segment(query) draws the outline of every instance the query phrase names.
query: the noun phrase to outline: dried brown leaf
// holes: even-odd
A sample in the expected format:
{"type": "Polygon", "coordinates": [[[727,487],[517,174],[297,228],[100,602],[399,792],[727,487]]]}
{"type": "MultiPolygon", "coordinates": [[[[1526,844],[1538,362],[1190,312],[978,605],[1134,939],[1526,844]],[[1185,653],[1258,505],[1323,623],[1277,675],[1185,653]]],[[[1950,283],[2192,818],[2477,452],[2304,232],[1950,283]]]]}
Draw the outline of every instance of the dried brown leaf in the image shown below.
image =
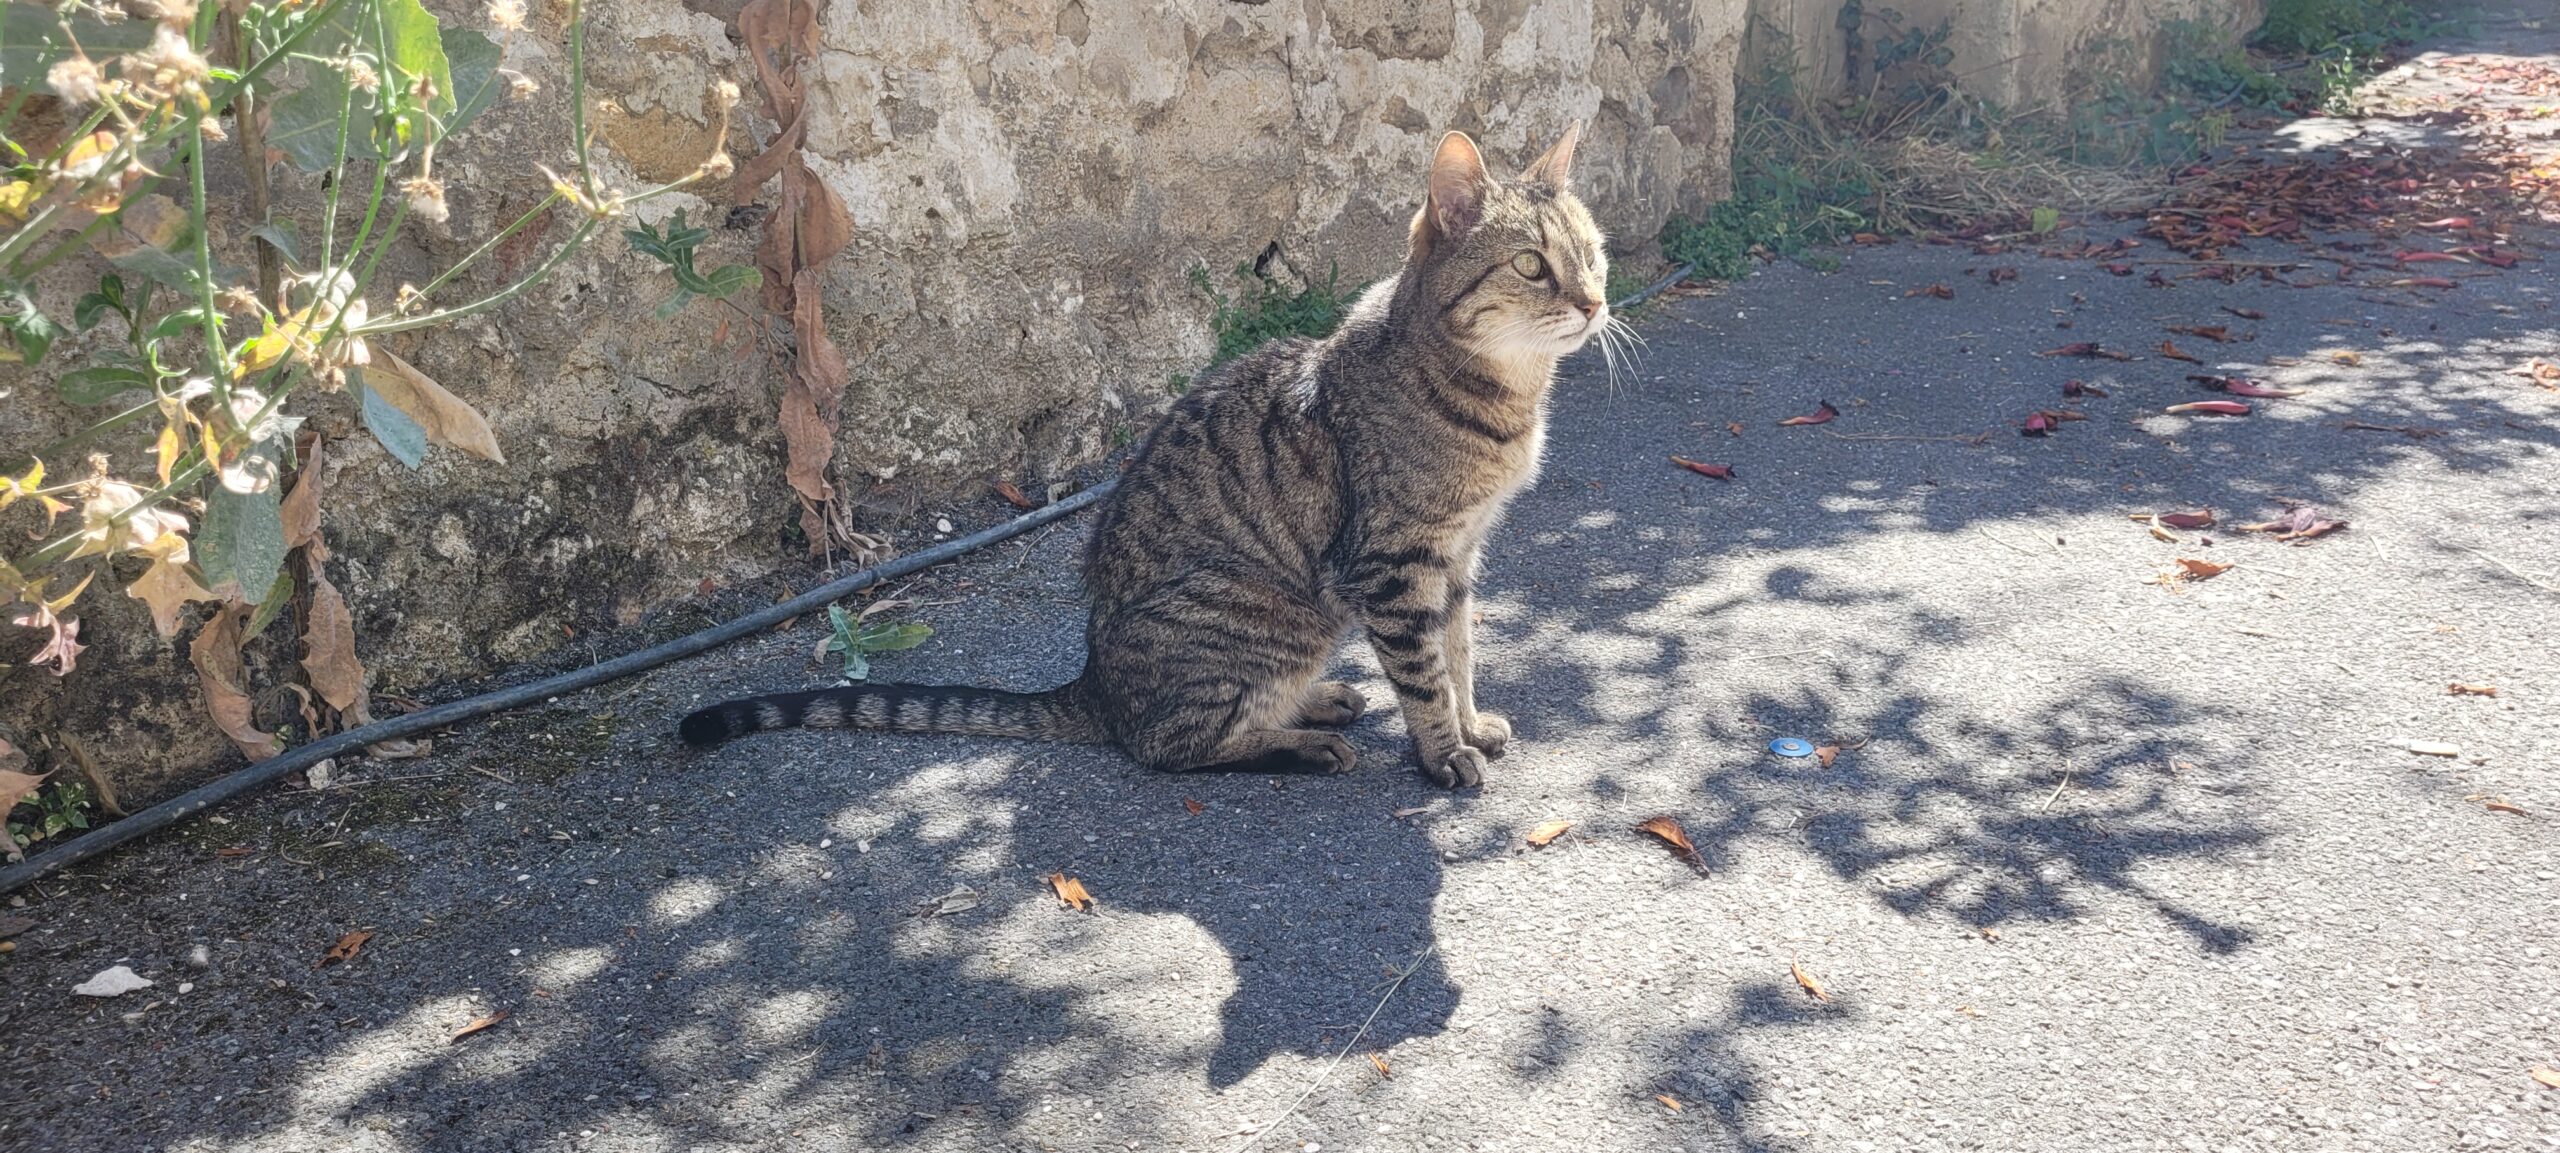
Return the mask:
{"type": "Polygon", "coordinates": [[[1573,822],[1569,820],[1559,819],[1543,822],[1533,828],[1527,835],[1526,842],[1535,847],[1544,847],[1560,836],[1572,826],[1573,822]]]}
{"type": "Polygon", "coordinates": [[[994,487],[999,496],[1015,507],[1028,510],[1034,507],[1033,502],[1010,480],[999,480],[995,482],[994,487]]]}
{"type": "Polygon", "coordinates": [[[2483,803],[2486,810],[2493,812],[2499,812],[2522,816],[2531,816],[2526,810],[2509,802],[2501,800],[2493,800],[2483,803]]]}
{"type": "Polygon", "coordinates": [[[317,539],[321,521],[322,477],[322,441],[316,436],[309,439],[303,453],[303,461],[293,486],[280,503],[287,548],[300,547],[317,539]]]}
{"type": "Polygon", "coordinates": [[[315,963],[314,968],[323,968],[331,964],[352,962],[375,933],[360,930],[346,933],[315,963]]]}
{"type": "Polygon", "coordinates": [[[1657,816],[1636,826],[1637,831],[1656,837],[1672,848],[1680,857],[1694,865],[1703,866],[1702,856],[1691,841],[1678,821],[1670,816],[1657,816]]]}
{"type": "Polygon", "coordinates": [[[1655,1099],[1673,1113],[1681,1112],[1685,1107],[1680,1101],[1668,1094],[1656,1094],[1655,1099]]]}
{"type": "Polygon", "coordinates": [[[1949,286],[1942,283],[1933,283],[1928,285],[1909,289],[1903,294],[1903,298],[1925,297],[1946,300],[1955,298],[1955,291],[1949,286]]]}
{"type": "Polygon", "coordinates": [[[1732,467],[1725,465],[1703,463],[1674,455],[1669,457],[1670,462],[1680,467],[1710,478],[1727,481],[1735,479],[1732,467]]]}
{"type": "Polygon", "coordinates": [[[1182,803],[1190,814],[1196,816],[1204,812],[1207,806],[1203,803],[1189,798],[1184,798],[1182,803]]]}
{"type": "Polygon", "coordinates": [[[2535,1065],[2529,1071],[2530,1076],[2539,1083],[2549,1088],[2560,1089],[2560,1070],[2544,1065],[2535,1065]]]}
{"type": "Polygon", "coordinates": [[[1827,768],[1833,765],[1841,751],[1840,745],[1825,745],[1815,748],[1814,754],[1821,766],[1827,768]]]}
{"type": "Polygon", "coordinates": [[[251,701],[246,691],[246,669],[241,653],[241,624],[250,606],[234,603],[219,610],[197,631],[189,646],[190,661],[199,673],[199,682],[205,694],[208,711],[215,724],[251,760],[263,760],[281,751],[273,734],[259,730],[253,722],[251,701]]]}
{"type": "Polygon", "coordinates": [[[2165,358],[2199,364],[2204,363],[2201,359],[2187,353],[2177,347],[2172,341],[2163,340],[2158,348],[2158,353],[2165,358]]]}
{"type": "Polygon", "coordinates": [[[173,637],[177,632],[184,605],[191,601],[211,601],[217,599],[215,594],[201,586],[186,566],[191,551],[185,540],[172,533],[163,535],[142,551],[154,557],[151,566],[127,587],[126,595],[146,602],[155,627],[163,638],[173,637]]]}
{"type": "Polygon", "coordinates": [[[303,639],[304,651],[301,662],[315,691],[334,709],[347,712],[362,697],[365,687],[365,670],[357,658],[351,612],[342,595],[327,578],[319,563],[307,565],[311,588],[311,600],[303,639]]]}
{"type": "Polygon", "coordinates": [[[451,1035],[449,1042],[456,1042],[489,1029],[509,1019],[512,1015],[510,1010],[502,1010],[475,1019],[451,1035]]]}
{"type": "Polygon", "coordinates": [[[2496,698],[2499,694],[2498,687],[2482,684],[2471,684],[2456,682],[2450,684],[2448,690],[2451,695],[2471,695],[2496,698]]]}
{"type": "Polygon", "coordinates": [[[1382,1055],[1374,1052],[1367,1055],[1373,1066],[1381,1077],[1387,1079],[1392,1079],[1394,1075],[1389,1064],[1382,1055]]]}
{"type": "Polygon", "coordinates": [[[1791,971],[1795,980],[1808,995],[1820,1001],[1828,1002],[1833,999],[1820,979],[1803,967],[1799,961],[1791,961],[1791,971]]]}
{"type": "Polygon", "coordinates": [[[365,375],[366,385],[417,423],[430,441],[503,465],[506,459],[484,417],[474,407],[449,392],[433,379],[386,349],[375,348],[373,360],[365,375]]]}
{"type": "Polygon", "coordinates": [[[1065,907],[1086,912],[1092,908],[1094,900],[1079,879],[1068,876],[1062,872],[1050,874],[1047,880],[1065,907]]]}

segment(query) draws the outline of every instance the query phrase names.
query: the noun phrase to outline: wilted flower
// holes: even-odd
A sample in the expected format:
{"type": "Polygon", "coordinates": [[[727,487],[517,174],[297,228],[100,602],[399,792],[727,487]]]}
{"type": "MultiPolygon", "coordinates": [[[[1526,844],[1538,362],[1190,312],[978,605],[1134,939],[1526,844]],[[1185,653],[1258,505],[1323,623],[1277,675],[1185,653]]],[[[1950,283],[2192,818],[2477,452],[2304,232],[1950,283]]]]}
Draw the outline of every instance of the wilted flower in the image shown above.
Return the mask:
{"type": "Polygon", "coordinates": [[[401,187],[411,214],[434,223],[442,223],[448,219],[449,211],[442,182],[430,176],[422,175],[402,181],[401,187]]]}
{"type": "Polygon", "coordinates": [[[208,63],[192,47],[183,33],[165,24],[157,27],[151,46],[125,59],[125,74],[129,79],[139,72],[144,78],[141,82],[164,96],[200,91],[201,83],[209,77],[208,63]]]}
{"type": "Polygon", "coordinates": [[[714,180],[726,179],[734,173],[736,164],[725,150],[715,153],[702,164],[701,171],[704,177],[714,180]]]}
{"type": "Polygon", "coordinates": [[[127,9],[136,15],[151,18],[165,25],[182,29],[194,22],[197,12],[197,6],[194,0],[127,0],[127,9]]]}
{"type": "Polygon", "coordinates": [[[413,284],[403,282],[398,288],[395,294],[395,312],[404,315],[413,312],[424,304],[424,294],[413,284]]]}
{"type": "Polygon", "coordinates": [[[515,99],[528,99],[540,90],[540,85],[531,78],[516,70],[500,68],[499,74],[508,83],[510,96],[515,99]]]}
{"type": "Polygon", "coordinates": [[[217,297],[218,306],[226,313],[248,316],[258,315],[263,309],[255,293],[245,286],[235,285],[223,290],[217,297]]]}
{"type": "Polygon", "coordinates": [[[486,15],[489,22],[495,28],[506,31],[521,31],[524,27],[526,7],[522,0],[491,0],[486,9],[486,15]]]}
{"type": "Polygon", "coordinates": [[[228,141],[230,138],[227,130],[223,128],[217,119],[211,116],[206,116],[199,120],[199,129],[202,136],[209,141],[218,142],[228,141]]]}
{"type": "Polygon", "coordinates": [[[345,62],[344,67],[349,85],[358,90],[368,93],[376,93],[380,85],[379,77],[366,60],[351,56],[345,62]]]}
{"type": "Polygon", "coordinates": [[[96,64],[84,56],[74,55],[56,63],[48,70],[47,81],[56,94],[73,105],[93,104],[100,100],[103,76],[96,64]]]}

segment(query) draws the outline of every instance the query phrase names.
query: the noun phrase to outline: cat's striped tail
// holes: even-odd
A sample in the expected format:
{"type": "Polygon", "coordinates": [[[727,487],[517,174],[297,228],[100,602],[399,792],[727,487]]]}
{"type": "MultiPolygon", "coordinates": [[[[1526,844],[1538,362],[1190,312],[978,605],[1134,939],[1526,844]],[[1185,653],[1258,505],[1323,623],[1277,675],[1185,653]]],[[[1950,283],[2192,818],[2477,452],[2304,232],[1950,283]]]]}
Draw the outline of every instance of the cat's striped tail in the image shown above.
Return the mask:
{"type": "Polygon", "coordinates": [[[677,733],[685,743],[700,749],[753,733],[796,727],[844,727],[891,731],[969,734],[1079,742],[1106,742],[1112,738],[1084,703],[1080,682],[1029,694],[964,686],[861,684],[812,691],[741,698],[698,710],[683,718],[677,733]]]}

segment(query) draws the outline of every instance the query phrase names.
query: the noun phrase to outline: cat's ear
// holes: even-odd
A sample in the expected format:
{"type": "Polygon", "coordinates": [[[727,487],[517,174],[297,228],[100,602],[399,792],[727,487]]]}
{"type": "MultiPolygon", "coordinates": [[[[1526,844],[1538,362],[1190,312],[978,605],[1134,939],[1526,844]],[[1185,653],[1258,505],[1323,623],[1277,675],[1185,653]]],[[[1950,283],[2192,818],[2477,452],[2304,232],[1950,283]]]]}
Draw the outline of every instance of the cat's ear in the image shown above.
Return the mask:
{"type": "Polygon", "coordinates": [[[1425,222],[1438,236],[1452,238],[1463,236],[1482,219],[1484,200],[1492,182],[1478,147],[1462,132],[1450,131],[1441,140],[1430,168],[1425,222]]]}
{"type": "Polygon", "coordinates": [[[1577,121],[1569,125],[1561,137],[1541,156],[1530,164],[1522,173],[1522,180],[1544,183],[1560,191],[1570,187],[1570,170],[1582,127],[1581,122],[1577,121]]]}

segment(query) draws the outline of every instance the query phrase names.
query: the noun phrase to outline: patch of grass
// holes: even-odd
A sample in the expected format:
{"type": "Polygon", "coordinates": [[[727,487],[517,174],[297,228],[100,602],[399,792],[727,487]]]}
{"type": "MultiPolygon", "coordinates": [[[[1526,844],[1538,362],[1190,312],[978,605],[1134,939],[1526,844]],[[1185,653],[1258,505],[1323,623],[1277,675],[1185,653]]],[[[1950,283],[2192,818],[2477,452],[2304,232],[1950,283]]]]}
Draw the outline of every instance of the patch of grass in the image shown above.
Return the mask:
{"type": "Polygon", "coordinates": [[[2320,56],[2342,47],[2375,53],[2393,43],[2414,39],[2428,29],[2431,23],[2405,0],[2269,0],[2263,22],[2251,38],[2253,43],[2272,52],[2305,56],[2320,56]]]}
{"type": "Polygon", "coordinates": [[[1212,327],[1218,341],[1210,366],[1224,363],[1271,340],[1295,336],[1319,338],[1331,334],[1357,296],[1361,286],[1344,289],[1338,283],[1338,267],[1329,268],[1325,279],[1292,291],[1275,276],[1248,263],[1237,265],[1232,277],[1244,287],[1240,298],[1232,298],[1218,289],[1205,265],[1191,268],[1190,280],[1215,304],[1212,327]]]}

